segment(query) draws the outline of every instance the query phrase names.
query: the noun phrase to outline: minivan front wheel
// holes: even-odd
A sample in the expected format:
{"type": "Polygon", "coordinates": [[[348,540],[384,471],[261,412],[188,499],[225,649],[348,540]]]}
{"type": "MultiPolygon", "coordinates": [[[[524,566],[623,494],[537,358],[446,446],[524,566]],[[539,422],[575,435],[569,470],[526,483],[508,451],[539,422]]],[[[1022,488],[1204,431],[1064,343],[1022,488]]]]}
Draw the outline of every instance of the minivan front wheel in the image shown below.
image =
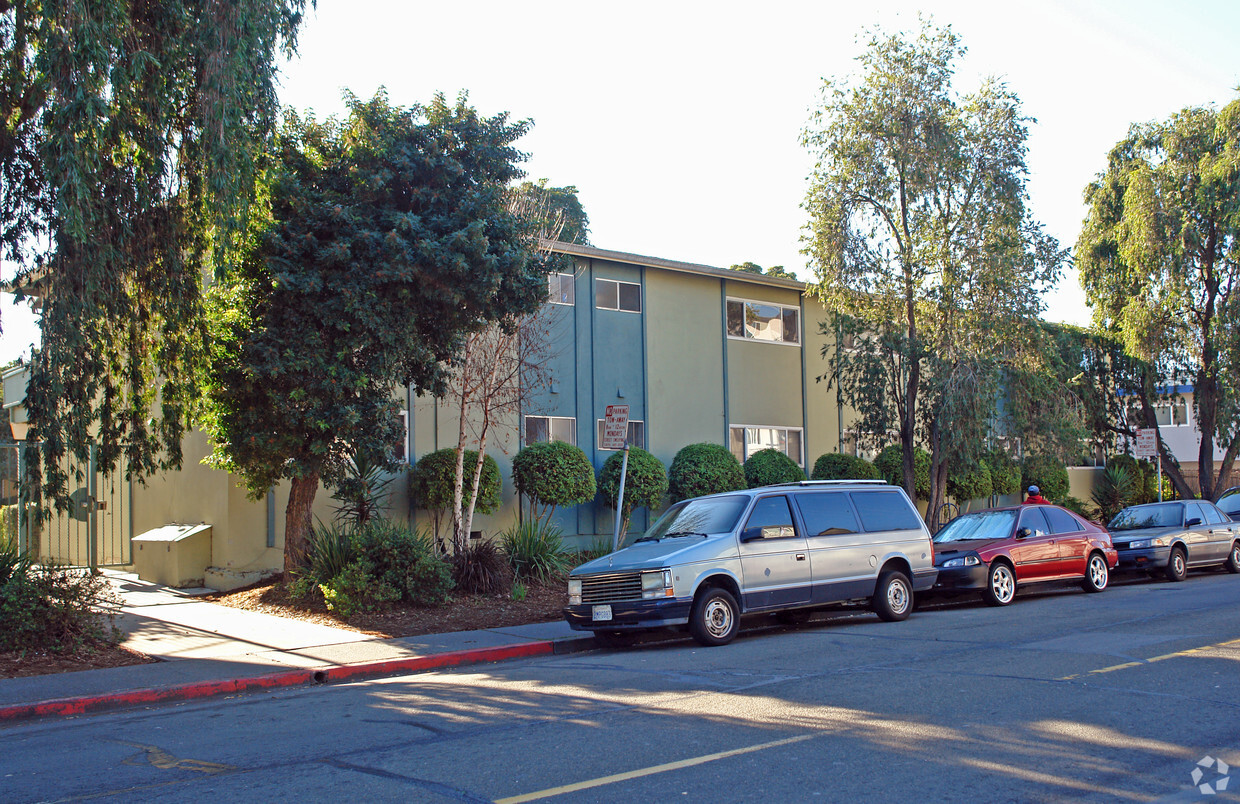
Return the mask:
{"type": "Polygon", "coordinates": [[[907,577],[902,572],[890,571],[880,576],[872,601],[872,609],[882,619],[889,622],[901,621],[907,619],[913,607],[913,595],[911,585],[907,577]]]}
{"type": "Polygon", "coordinates": [[[734,597],[724,589],[715,587],[705,591],[694,605],[689,622],[691,637],[700,644],[706,646],[721,646],[730,643],[737,633],[739,620],[739,607],[734,597]]]}

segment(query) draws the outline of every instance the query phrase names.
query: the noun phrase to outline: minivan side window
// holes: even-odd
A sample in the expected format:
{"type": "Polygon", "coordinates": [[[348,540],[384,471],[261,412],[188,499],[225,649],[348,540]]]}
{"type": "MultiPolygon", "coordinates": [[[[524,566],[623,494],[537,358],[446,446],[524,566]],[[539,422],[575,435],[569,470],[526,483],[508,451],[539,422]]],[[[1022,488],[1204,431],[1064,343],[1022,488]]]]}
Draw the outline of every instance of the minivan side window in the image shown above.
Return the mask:
{"type": "Polygon", "coordinates": [[[803,518],[807,531],[807,536],[827,536],[854,533],[859,531],[857,520],[846,494],[842,492],[813,492],[796,494],[794,498],[803,518]]]}
{"type": "Polygon", "coordinates": [[[743,534],[747,539],[759,536],[750,532],[755,529],[760,530],[760,538],[766,539],[795,537],[795,530],[790,509],[786,497],[781,495],[761,498],[756,502],[748,520],[743,534]]]}
{"type": "Polygon", "coordinates": [[[911,508],[906,498],[899,491],[866,491],[862,492],[851,492],[850,496],[865,530],[871,532],[876,531],[922,529],[921,521],[915,510],[911,508]]]}

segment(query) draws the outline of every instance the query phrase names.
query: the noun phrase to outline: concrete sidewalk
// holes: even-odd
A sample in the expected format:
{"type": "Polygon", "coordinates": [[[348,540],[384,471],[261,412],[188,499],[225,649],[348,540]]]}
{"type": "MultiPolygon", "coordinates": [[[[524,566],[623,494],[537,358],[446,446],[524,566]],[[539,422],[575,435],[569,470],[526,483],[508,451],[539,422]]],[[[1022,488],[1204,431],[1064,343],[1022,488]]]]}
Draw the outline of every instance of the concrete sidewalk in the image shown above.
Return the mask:
{"type": "Polygon", "coordinates": [[[593,646],[591,635],[573,631],[563,621],[496,629],[391,639],[376,638],[353,631],[222,606],[196,597],[210,590],[174,590],[139,580],[136,575],[114,572],[108,573],[123,602],[117,626],[127,634],[122,645],[160,660],[151,664],[0,680],[0,723],[57,715],[71,715],[146,704],[308,684],[334,682],[473,663],[584,650],[593,646]]]}

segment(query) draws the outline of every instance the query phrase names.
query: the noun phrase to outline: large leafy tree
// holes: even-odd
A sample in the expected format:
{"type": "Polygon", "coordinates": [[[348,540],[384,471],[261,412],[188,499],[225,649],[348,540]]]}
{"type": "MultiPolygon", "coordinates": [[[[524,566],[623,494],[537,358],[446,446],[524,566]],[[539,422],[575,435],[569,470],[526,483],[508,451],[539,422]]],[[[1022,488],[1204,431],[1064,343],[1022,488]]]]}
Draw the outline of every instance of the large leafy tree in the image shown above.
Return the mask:
{"type": "Polygon", "coordinates": [[[453,105],[438,95],[428,106],[393,107],[382,92],[368,102],[347,95],[348,117],[322,121],[288,112],[270,178],[270,219],[256,235],[254,248],[238,270],[228,275],[211,298],[212,356],[205,415],[217,465],[239,473],[255,498],[285,477],[292,480],[286,516],[285,572],[299,567],[319,482],[336,483],[353,453],[388,454],[400,437],[392,392],[400,385],[442,395],[449,365],[469,332],[534,310],[546,297],[546,270],[530,221],[508,211],[508,184],[522,175],[518,164],[526,157],[512,145],[528,128],[528,123],[478,115],[463,96],[453,105]]]}
{"type": "MultiPolygon", "coordinates": [[[[1206,499],[1218,496],[1240,450],[1240,404],[1236,394],[1240,386],[1240,239],[1240,101],[1234,101],[1218,112],[1211,108],[1187,108],[1165,121],[1136,126],[1109,154],[1107,169],[1084,192],[1090,211],[1078,241],[1076,257],[1087,298],[1094,307],[1095,324],[1118,341],[1143,368],[1135,382],[1123,388],[1138,400],[1138,425],[1156,429],[1155,407],[1161,386],[1181,380],[1192,381],[1194,410],[1202,438],[1197,458],[1201,493],[1206,499]],[[1216,444],[1225,451],[1221,464],[1213,459],[1216,444]]],[[[1175,459],[1160,442],[1164,464],[1180,495],[1193,496],[1175,459]]]]}
{"type": "Polygon", "coordinates": [[[140,477],[181,462],[180,444],[193,394],[193,375],[202,343],[201,285],[204,268],[227,265],[239,249],[253,192],[256,160],[273,128],[277,107],[275,84],[277,53],[292,49],[306,0],[166,0],[144,3],[116,0],[0,0],[0,258],[19,263],[18,292],[42,294],[42,345],[33,355],[26,405],[32,422],[31,443],[42,442],[42,460],[31,463],[49,495],[65,505],[68,479],[60,460],[70,450],[84,463],[90,440],[99,443],[99,461],[110,469],[124,452],[129,473],[140,477]]]}
{"type": "Polygon", "coordinates": [[[810,216],[805,250],[819,279],[817,290],[833,313],[841,348],[830,350],[832,378],[840,383],[844,400],[859,412],[861,429],[880,442],[894,431],[903,450],[903,482],[910,495],[915,491],[914,444],[924,442],[932,454],[929,500],[932,511],[942,502],[949,465],[977,452],[992,425],[1005,367],[1032,368],[1038,359],[1028,334],[1042,307],[1040,289],[1058,277],[1065,255],[1029,215],[1025,183],[1027,122],[1016,96],[995,80],[986,81],[974,94],[956,95],[951,86],[954,60],[965,53],[953,31],[924,22],[916,38],[875,32],[860,60],[862,71],[856,82],[826,81],[823,100],[802,138],[818,159],[806,203],[810,216]]]}

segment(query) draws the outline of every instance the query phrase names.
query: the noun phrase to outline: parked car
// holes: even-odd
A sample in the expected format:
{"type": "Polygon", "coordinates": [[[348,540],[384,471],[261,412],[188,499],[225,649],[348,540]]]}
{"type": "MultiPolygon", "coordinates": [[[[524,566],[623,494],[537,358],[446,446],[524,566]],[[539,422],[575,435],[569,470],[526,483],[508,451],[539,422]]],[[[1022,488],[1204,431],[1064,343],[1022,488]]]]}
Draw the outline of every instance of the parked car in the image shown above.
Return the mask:
{"type": "Polygon", "coordinates": [[[1240,522],[1240,487],[1231,487],[1222,494],[1216,504],[1219,509],[1234,521],[1240,522]]]}
{"type": "Polygon", "coordinates": [[[805,481],[695,498],[672,505],[642,536],[623,549],[574,568],[568,579],[569,604],[563,612],[573,629],[592,631],[604,639],[619,631],[686,625],[696,642],[709,646],[728,644],[736,635],[741,614],[772,612],[795,618],[821,606],[846,601],[866,601],[884,621],[904,620],[913,609],[913,594],[933,587],[936,574],[929,532],[902,489],[877,481],[805,481]]]}
{"type": "Polygon", "coordinates": [[[1187,500],[1129,506],[1115,516],[1107,526],[1120,556],[1119,571],[1146,571],[1156,575],[1161,573],[1174,582],[1185,580],[1188,570],[1223,565],[1232,573],[1240,572],[1240,523],[1234,522],[1210,501],[1187,500]]]}
{"type": "Polygon", "coordinates": [[[1033,583],[1079,579],[1087,592],[1101,592],[1108,586],[1110,570],[1116,566],[1117,555],[1106,529],[1058,506],[1038,504],[990,509],[958,516],[942,528],[934,537],[935,565],[940,570],[934,591],[938,593],[980,592],[987,603],[996,606],[1009,605],[1019,587],[1033,583]]]}

